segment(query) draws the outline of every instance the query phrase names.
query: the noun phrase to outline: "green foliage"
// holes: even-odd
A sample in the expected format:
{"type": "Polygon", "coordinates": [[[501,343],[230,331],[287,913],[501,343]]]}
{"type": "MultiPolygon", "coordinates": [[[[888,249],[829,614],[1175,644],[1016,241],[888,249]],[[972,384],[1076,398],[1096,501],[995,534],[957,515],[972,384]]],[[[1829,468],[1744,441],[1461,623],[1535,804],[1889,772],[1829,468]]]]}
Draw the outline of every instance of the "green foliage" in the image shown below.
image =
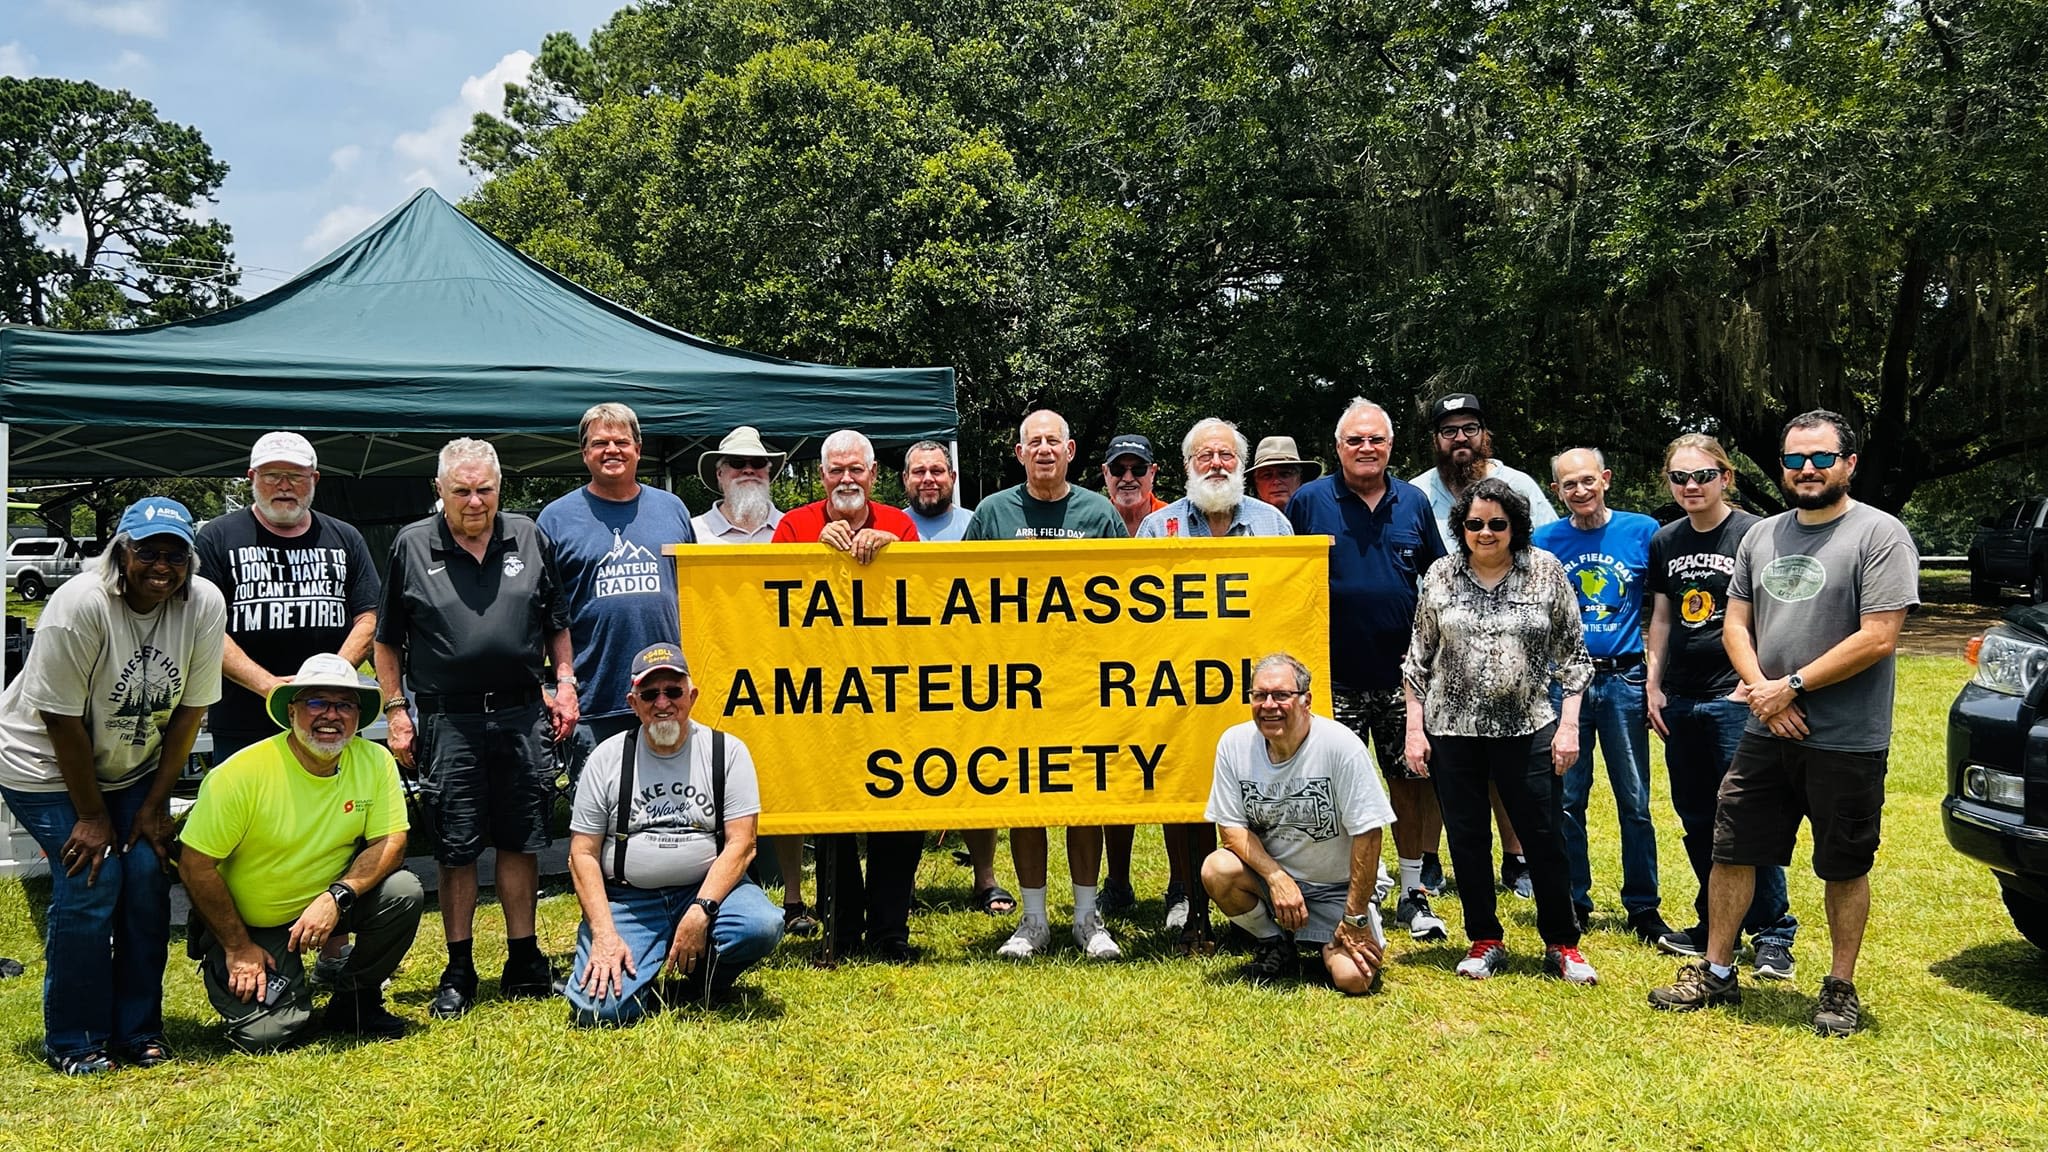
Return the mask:
{"type": "Polygon", "coordinates": [[[193,128],[162,121],[149,102],[83,81],[0,77],[0,321],[78,329],[123,327],[188,318],[231,305],[239,275],[231,263],[229,226],[203,215],[227,172],[193,128]],[[60,243],[54,234],[61,225],[83,233],[76,244],[60,243]]]}

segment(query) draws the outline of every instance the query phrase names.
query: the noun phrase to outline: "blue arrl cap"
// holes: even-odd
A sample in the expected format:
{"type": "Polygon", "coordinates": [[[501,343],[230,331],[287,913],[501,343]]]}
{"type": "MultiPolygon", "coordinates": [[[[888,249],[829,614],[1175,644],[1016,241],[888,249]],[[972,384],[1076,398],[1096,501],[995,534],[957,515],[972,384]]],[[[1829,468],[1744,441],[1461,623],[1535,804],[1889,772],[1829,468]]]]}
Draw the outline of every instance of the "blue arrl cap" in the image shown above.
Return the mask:
{"type": "Polygon", "coordinates": [[[184,504],[168,497],[150,496],[137,501],[124,512],[117,527],[117,532],[138,540],[160,535],[173,535],[189,545],[194,541],[192,519],[184,504]]]}

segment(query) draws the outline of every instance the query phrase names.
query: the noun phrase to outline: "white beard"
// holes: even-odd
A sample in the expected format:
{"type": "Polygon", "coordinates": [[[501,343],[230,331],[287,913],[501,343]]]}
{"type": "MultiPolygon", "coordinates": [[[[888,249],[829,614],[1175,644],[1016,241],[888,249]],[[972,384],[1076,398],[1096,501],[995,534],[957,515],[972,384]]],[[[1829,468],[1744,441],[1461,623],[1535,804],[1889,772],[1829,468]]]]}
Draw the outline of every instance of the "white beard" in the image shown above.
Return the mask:
{"type": "Polygon", "coordinates": [[[1234,470],[1219,476],[1199,476],[1190,481],[1187,494],[1191,504],[1204,514],[1215,515],[1234,512],[1244,499],[1244,478],[1241,471],[1234,470]]]}
{"type": "Polygon", "coordinates": [[[270,502],[258,499],[251,502],[260,519],[273,528],[284,529],[294,528],[306,521],[310,514],[310,492],[307,498],[296,507],[288,510],[276,507],[270,502]]]}
{"type": "Polygon", "coordinates": [[[682,722],[676,719],[649,721],[643,728],[649,744],[658,748],[674,748],[682,743],[684,736],[684,728],[682,722]]]}
{"type": "Polygon", "coordinates": [[[868,499],[865,491],[856,486],[845,486],[835,489],[828,495],[828,508],[837,517],[849,520],[860,519],[866,510],[868,499]]]}
{"type": "Polygon", "coordinates": [[[723,492],[724,514],[728,522],[740,529],[751,531],[764,526],[775,511],[768,481],[734,476],[727,484],[723,492]]]}

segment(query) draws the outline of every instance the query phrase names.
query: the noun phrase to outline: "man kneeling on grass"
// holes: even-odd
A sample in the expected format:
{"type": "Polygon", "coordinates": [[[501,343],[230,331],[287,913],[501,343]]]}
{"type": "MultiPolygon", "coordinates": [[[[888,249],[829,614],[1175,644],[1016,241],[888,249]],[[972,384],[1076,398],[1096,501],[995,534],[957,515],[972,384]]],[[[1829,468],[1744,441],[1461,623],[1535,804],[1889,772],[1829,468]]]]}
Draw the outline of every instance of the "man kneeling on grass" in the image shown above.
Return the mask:
{"type": "Polygon", "coordinates": [[[1205,860],[1201,880],[1218,907],[1256,940],[1248,974],[1257,981],[1296,974],[1296,938],[1321,944],[1321,959],[1334,986],[1347,995],[1364,995],[1377,985],[1386,946],[1374,900],[1384,828],[1395,818],[1370,755],[1359,737],[1341,723],[1311,714],[1310,671],[1291,655],[1277,654],[1263,658],[1254,669],[1251,694],[1253,719],[1228,730],[1219,742],[1206,816],[1217,825],[1223,846],[1205,860]]]}
{"type": "Polygon", "coordinates": [[[772,951],[783,934],[783,916],[744,874],[755,852],[759,792],[751,757],[743,742],[690,720],[697,694],[679,644],[664,642],[645,647],[633,660],[628,700],[640,725],[605,740],[590,754],[578,787],[571,818],[570,872],[584,914],[568,996],[574,1025],[588,1026],[632,1024],[660,1002],[705,1002],[728,989],[745,969],[772,951]],[[666,967],[679,982],[666,991],[657,983],[666,967]]]}
{"type": "Polygon", "coordinates": [[[188,939],[188,953],[199,960],[208,998],[227,1022],[229,1040],[244,1050],[269,1052],[312,1037],[315,1022],[304,964],[334,933],[357,933],[357,942],[333,983],[334,993],[320,1022],[330,1032],[391,1039],[404,1035],[405,1022],[385,1009],[381,986],[397,969],[416,936],[425,896],[418,878],[401,868],[408,825],[401,783],[390,752],[356,736],[363,718],[377,716],[383,700],[377,687],[337,654],[316,654],[266,697],[266,712],[285,732],[239,751],[207,775],[182,833],[181,877],[205,926],[188,939]]]}

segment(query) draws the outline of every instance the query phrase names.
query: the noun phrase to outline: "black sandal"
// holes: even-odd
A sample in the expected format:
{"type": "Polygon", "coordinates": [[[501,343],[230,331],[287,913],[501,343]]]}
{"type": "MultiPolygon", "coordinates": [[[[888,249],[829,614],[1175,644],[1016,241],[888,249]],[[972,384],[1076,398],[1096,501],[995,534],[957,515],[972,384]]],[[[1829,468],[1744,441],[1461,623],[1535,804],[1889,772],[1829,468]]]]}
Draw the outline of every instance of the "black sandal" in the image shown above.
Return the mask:
{"type": "Polygon", "coordinates": [[[46,1061],[50,1068],[62,1075],[69,1076],[88,1076],[115,1072],[119,1066],[105,1050],[93,1050],[87,1052],[66,1056],[46,1055],[46,1061]]]}
{"type": "Polygon", "coordinates": [[[1017,903],[1014,895],[1000,885],[992,885],[986,888],[978,889],[973,893],[973,903],[984,913],[991,916],[1007,915],[1016,911],[1017,903]]]}
{"type": "Polygon", "coordinates": [[[784,915],[784,930],[787,935],[806,937],[816,934],[820,927],[819,921],[810,912],[806,904],[800,902],[793,904],[785,904],[783,909],[784,915]]]}
{"type": "Polygon", "coordinates": [[[142,1069],[154,1068],[173,1059],[173,1052],[163,1038],[157,1037],[136,1042],[122,1049],[121,1058],[124,1063],[142,1069]]]}

